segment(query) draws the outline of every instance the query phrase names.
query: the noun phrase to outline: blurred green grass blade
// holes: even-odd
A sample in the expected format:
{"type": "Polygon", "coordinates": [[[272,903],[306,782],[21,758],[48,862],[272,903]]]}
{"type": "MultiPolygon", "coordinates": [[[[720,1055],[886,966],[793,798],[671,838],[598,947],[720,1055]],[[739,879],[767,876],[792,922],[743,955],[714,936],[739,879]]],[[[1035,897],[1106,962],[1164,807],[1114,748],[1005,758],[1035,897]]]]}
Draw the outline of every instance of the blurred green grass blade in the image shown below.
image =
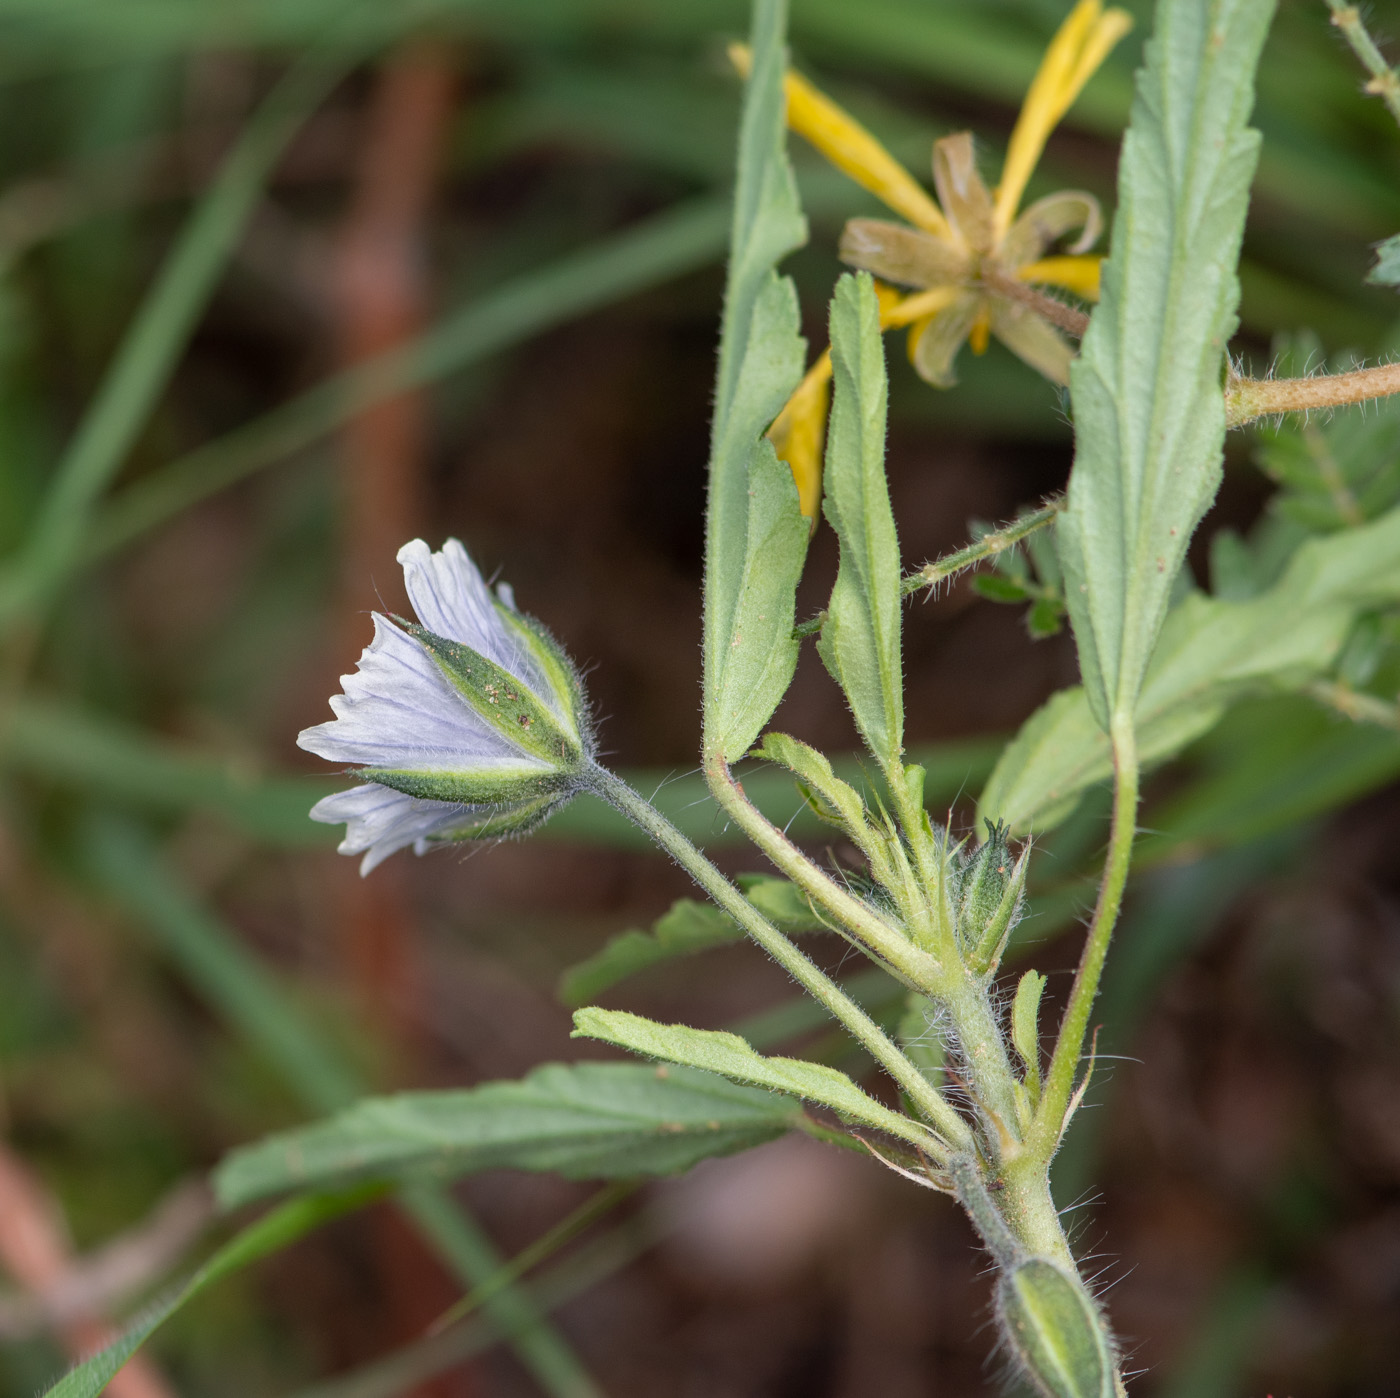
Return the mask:
{"type": "Polygon", "coordinates": [[[1195,750],[1199,774],[1187,787],[1152,811],[1152,830],[1142,837],[1140,858],[1151,858],[1166,839],[1181,843],[1252,839],[1335,809],[1400,777],[1400,734],[1370,725],[1342,721],[1306,698],[1292,696],[1241,704],[1195,750]]]}
{"type": "Polygon", "coordinates": [[[311,444],[371,406],[415,387],[422,387],[556,325],[710,263],[721,253],[727,231],[728,205],[724,198],[704,197],[680,205],[486,293],[412,343],[332,377],[271,412],[145,476],[119,494],[98,519],[84,551],[86,562],[105,556],[194,503],[311,444]]]}
{"type": "MultiPolygon", "coordinates": [[[[344,784],[337,779],[261,775],[230,759],[170,740],[52,698],[15,700],[0,731],[0,770],[19,772],[94,795],[177,816],[196,811],[212,813],[254,839],[279,847],[326,846],[338,839],[334,830],[309,820],[310,805],[344,784]]],[[[746,845],[743,835],[724,824],[698,773],[677,778],[660,768],[628,771],[627,779],[640,790],[656,793],[652,802],[693,841],[711,847],[746,845]]],[[[933,810],[949,805],[985,782],[1002,747],[1001,739],[968,740],[912,749],[908,757],[926,767],[926,796],[933,810]]],[[[536,838],[571,840],[623,848],[652,849],[651,841],[605,804],[584,796],[542,826],[536,838]]],[[[824,829],[805,807],[788,776],[765,765],[744,776],[745,790],[769,817],[785,824],[796,812],[791,831],[800,836],[824,829]]],[[[863,772],[858,757],[837,758],[834,766],[845,779],[858,783],[863,772]]]]}
{"type": "Polygon", "coordinates": [[[225,758],[80,709],[68,702],[46,696],[17,699],[7,710],[0,732],[0,769],[18,772],[154,811],[179,814],[197,810],[216,814],[253,839],[284,847],[329,845],[337,838],[332,830],[308,820],[309,806],[341,785],[332,779],[267,776],[225,758]]]}
{"type": "MultiPolygon", "coordinates": [[[[82,833],[84,851],[90,870],[134,916],[160,938],[163,947],[226,1022],[256,1047],[314,1112],[332,1112],[353,1102],[364,1089],[351,1070],[321,1044],[278,984],[238,942],[235,935],[185,891],[164,865],[151,841],[131,823],[111,816],[92,818],[82,833]]],[[[598,1398],[600,1391],[569,1348],[515,1287],[506,1287],[492,1295],[486,1308],[513,1337],[521,1360],[554,1398],[598,1398]]],[[[404,1199],[404,1207],[465,1285],[490,1285],[503,1262],[491,1242],[451,1197],[426,1184],[404,1199]]]]}
{"type": "MultiPolygon", "coordinates": [[[[493,1290],[482,1306],[495,1329],[509,1341],[521,1363],[553,1398],[603,1398],[603,1393],[563,1337],[553,1328],[540,1304],[518,1284],[511,1283],[493,1290]]],[[[400,1191],[400,1205],[460,1279],[469,1288],[497,1288],[502,1271],[507,1264],[473,1216],[442,1187],[420,1183],[400,1191]]]]}
{"type": "Polygon", "coordinates": [[[359,1208],[386,1192],[382,1185],[362,1185],[350,1190],[309,1195],[287,1202],[241,1231],[218,1251],[178,1290],[149,1309],[143,1317],[111,1344],[73,1369],[45,1393],[45,1398],[95,1398],[127,1360],[158,1327],[196,1295],[223,1278],[285,1247],[326,1222],[359,1208]]]}
{"type": "Polygon", "coordinates": [[[114,816],[94,816],[83,831],[82,846],[90,870],[127,911],[137,925],[156,937],[166,954],[227,1023],[262,1053],[304,1102],[319,1112],[334,1111],[354,1101],[361,1088],[355,1077],[305,1024],[273,977],[235,941],[232,933],[165,872],[152,841],[130,822],[114,816]]]}
{"type": "Polygon", "coordinates": [[[26,545],[0,587],[0,626],[42,601],[70,569],[82,541],[92,507],[121,466],[181,356],[272,169],[287,142],[328,91],[345,67],[316,53],[298,60],[253,115],[215,180],[195,208],[126,333],[98,391],[59,463],[26,545]]]}
{"type": "MultiPolygon", "coordinates": [[[[466,1323],[415,1341],[351,1371],[297,1391],[291,1398],[395,1398],[415,1390],[415,1386],[489,1349],[501,1339],[511,1340],[515,1333],[487,1317],[477,1317],[466,1323]]],[[[631,1220],[578,1250],[521,1288],[538,1312],[546,1313],[582,1294],[638,1258],[655,1241],[650,1229],[638,1220],[631,1220]]]]}
{"type": "MultiPolygon", "coordinates": [[[[1110,958],[1094,1015],[1100,1027],[1097,1051],[1108,1056],[1132,1052],[1134,1034],[1177,969],[1213,935],[1239,896],[1296,857],[1305,834],[1293,829],[1283,835],[1231,848],[1188,862],[1152,869],[1134,883],[1114,957],[1110,958]]],[[[1112,1076],[1093,1085],[1089,1101],[1097,1110],[1077,1114],[1055,1159],[1051,1180],[1057,1197],[1080,1198],[1095,1182],[1103,1132],[1112,1115],[1101,1110],[1118,1086],[1112,1076]]],[[[1085,886],[1085,903],[1092,898],[1092,885],[1085,886]]]]}

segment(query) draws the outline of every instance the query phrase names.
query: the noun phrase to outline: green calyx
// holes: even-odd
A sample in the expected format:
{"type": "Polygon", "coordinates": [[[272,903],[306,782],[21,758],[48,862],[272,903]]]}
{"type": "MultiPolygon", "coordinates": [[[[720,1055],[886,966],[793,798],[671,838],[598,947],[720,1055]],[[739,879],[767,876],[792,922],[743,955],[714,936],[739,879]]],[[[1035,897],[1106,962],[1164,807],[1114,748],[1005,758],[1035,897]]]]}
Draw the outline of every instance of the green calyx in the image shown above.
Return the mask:
{"type": "MultiPolygon", "coordinates": [[[[566,718],[545,703],[514,675],[467,645],[441,637],[419,625],[398,619],[401,627],[430,653],[445,676],[479,717],[509,741],[526,760],[514,775],[521,778],[533,768],[529,758],[559,773],[575,773],[587,759],[588,733],[582,695],[571,667],[551,639],[546,645],[543,633],[512,612],[499,609],[539,661],[566,718]]],[[[439,795],[433,799],[469,799],[439,795]]]]}
{"type": "Polygon", "coordinates": [[[419,799],[504,809],[543,800],[550,805],[576,788],[576,782],[567,774],[524,763],[517,765],[469,771],[367,768],[356,773],[364,779],[419,799]]]}
{"type": "Polygon", "coordinates": [[[958,938],[966,963],[975,974],[984,975],[996,969],[1010,933],[1020,918],[1028,859],[1028,847],[1014,860],[1008,844],[1008,826],[988,822],[988,837],[972,854],[961,858],[954,872],[958,938]]]}
{"type": "Polygon", "coordinates": [[[1021,1260],[1004,1272],[997,1287],[997,1306],[1002,1334],[1037,1392],[1045,1398],[1114,1398],[1114,1354],[1098,1308],[1081,1283],[1052,1261],[1034,1257],[1021,1260]]]}

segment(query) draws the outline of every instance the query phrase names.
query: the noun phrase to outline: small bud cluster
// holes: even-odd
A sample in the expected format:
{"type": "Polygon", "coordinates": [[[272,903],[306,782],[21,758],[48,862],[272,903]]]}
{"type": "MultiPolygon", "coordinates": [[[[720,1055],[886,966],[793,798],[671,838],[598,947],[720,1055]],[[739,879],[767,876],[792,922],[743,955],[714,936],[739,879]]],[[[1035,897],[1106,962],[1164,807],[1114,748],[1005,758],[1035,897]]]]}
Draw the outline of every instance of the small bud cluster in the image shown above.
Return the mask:
{"type": "Polygon", "coordinates": [[[945,874],[959,948],[968,967],[979,975],[995,974],[1011,932],[1022,917],[1029,845],[1014,859],[1008,843],[1008,827],[988,822],[988,838],[971,852],[955,851],[947,861],[945,874]]]}

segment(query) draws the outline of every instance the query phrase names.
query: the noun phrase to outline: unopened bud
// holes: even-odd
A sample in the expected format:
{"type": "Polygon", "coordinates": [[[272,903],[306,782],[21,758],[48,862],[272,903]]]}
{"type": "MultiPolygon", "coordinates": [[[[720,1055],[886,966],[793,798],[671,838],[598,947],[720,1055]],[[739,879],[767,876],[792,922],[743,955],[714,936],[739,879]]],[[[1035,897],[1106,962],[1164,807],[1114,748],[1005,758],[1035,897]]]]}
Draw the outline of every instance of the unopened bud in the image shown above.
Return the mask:
{"type": "Polygon", "coordinates": [[[1024,893],[1028,850],[1013,860],[1007,839],[1008,826],[988,822],[988,837],[963,863],[958,877],[957,914],[958,938],[970,966],[980,975],[995,969],[1010,932],[1019,919],[1024,893]]]}
{"type": "Polygon", "coordinates": [[[997,1305],[1002,1335],[1035,1389],[1044,1398],[1115,1398],[1113,1348],[1097,1307],[1080,1282],[1049,1259],[1029,1257],[1004,1272],[998,1284],[997,1305]]]}

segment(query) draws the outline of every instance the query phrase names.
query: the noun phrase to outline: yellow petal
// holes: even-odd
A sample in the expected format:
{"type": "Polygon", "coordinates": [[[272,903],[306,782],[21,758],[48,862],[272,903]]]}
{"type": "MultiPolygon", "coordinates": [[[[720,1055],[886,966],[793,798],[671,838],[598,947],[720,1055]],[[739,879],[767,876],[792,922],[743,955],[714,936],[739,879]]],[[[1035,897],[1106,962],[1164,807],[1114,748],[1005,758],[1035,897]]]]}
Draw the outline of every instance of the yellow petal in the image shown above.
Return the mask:
{"type": "Polygon", "coordinates": [[[1027,264],[1017,270],[1016,275],[1020,280],[1063,287],[1090,301],[1098,301],[1100,292],[1101,257],[1095,255],[1049,257],[1027,264]]]}
{"type": "MultiPolygon", "coordinates": [[[[951,238],[951,229],[935,201],[903,166],[867,130],[801,76],[789,71],[785,79],[788,126],[816,147],[834,165],[915,226],[946,238],[951,238]]],[[[747,45],[731,44],[728,54],[737,70],[746,77],[752,60],[747,45]]]]}
{"type": "Polygon", "coordinates": [[[950,306],[965,294],[962,286],[951,285],[937,287],[894,301],[887,306],[882,296],[881,301],[881,329],[897,328],[930,318],[950,306]]]}
{"type": "Polygon", "coordinates": [[[1024,191],[1051,132],[1113,47],[1132,28],[1132,17],[1121,9],[1102,10],[1102,0],[1079,0],[1051,42],[1028,91],[1010,141],[996,201],[996,233],[1002,237],[1010,226],[1024,191]]]}
{"type": "Polygon", "coordinates": [[[789,465],[798,489],[800,508],[812,528],[816,525],[821,498],[822,461],[832,367],[829,349],[814,363],[767,433],[778,457],[789,465]]]}
{"type": "Polygon", "coordinates": [[[973,323],[968,334],[968,343],[974,355],[980,356],[986,353],[990,337],[991,327],[991,311],[984,306],[973,323]]]}

